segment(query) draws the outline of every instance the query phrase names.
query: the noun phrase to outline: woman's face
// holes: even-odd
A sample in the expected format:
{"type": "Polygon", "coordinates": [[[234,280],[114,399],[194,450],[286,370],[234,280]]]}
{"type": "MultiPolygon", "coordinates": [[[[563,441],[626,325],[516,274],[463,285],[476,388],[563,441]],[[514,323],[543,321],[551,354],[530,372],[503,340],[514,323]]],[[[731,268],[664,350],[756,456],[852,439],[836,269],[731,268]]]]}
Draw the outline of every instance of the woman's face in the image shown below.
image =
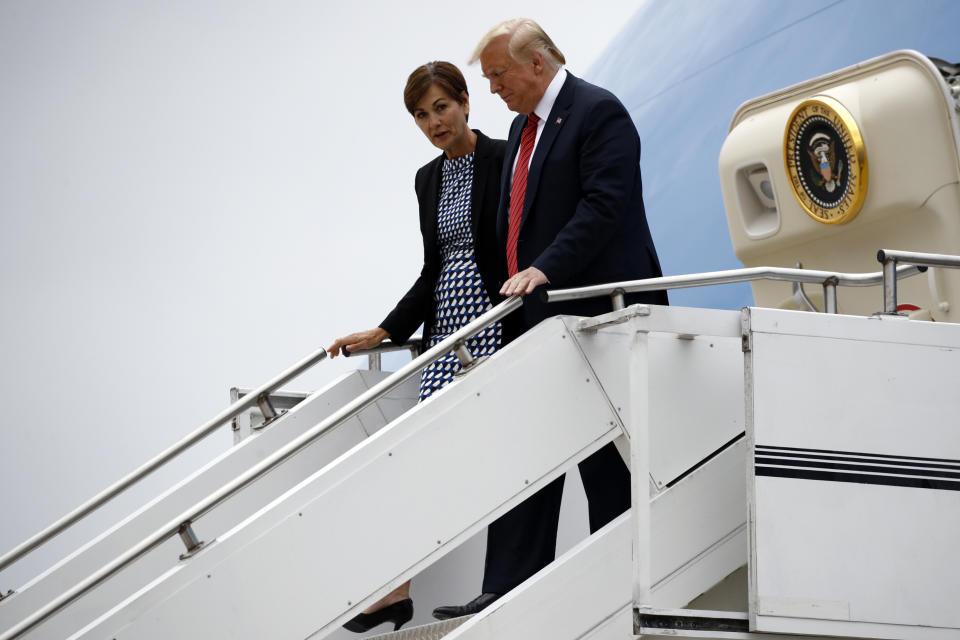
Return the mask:
{"type": "Polygon", "coordinates": [[[412,111],[416,123],[433,145],[443,150],[448,158],[458,157],[474,151],[474,138],[468,126],[466,117],[469,111],[469,103],[466,93],[462,95],[463,104],[459,103],[438,85],[432,84],[412,111]]]}

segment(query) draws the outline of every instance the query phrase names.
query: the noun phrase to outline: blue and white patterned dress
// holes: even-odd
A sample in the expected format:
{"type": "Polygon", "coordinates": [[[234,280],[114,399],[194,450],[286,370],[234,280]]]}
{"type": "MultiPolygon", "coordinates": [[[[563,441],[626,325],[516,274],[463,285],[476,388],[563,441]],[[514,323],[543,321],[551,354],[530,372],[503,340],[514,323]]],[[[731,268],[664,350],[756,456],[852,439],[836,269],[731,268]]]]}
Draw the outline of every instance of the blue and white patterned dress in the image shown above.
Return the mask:
{"type": "MultiPolygon", "coordinates": [[[[441,270],[434,294],[436,305],[436,317],[429,341],[429,348],[435,345],[492,307],[477,266],[471,227],[471,196],[474,172],[474,152],[467,155],[443,161],[440,197],[437,216],[437,233],[441,259],[441,270]]],[[[450,353],[423,369],[419,397],[421,402],[449,382],[460,367],[456,354],[450,353]]],[[[481,331],[465,343],[474,357],[490,355],[499,348],[501,340],[501,325],[497,323],[481,331]]]]}

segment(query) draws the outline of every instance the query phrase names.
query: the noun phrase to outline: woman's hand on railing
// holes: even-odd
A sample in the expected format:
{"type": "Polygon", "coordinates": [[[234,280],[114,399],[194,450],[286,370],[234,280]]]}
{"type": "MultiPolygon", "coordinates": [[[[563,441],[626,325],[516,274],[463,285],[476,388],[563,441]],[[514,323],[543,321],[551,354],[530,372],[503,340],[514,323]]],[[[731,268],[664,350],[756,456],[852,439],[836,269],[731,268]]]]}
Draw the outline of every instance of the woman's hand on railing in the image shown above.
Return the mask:
{"type": "Polygon", "coordinates": [[[353,333],[343,337],[339,338],[331,345],[327,349],[329,356],[333,358],[340,354],[342,348],[344,353],[367,349],[371,349],[380,345],[383,341],[389,337],[389,333],[380,327],[374,329],[353,333]]]}

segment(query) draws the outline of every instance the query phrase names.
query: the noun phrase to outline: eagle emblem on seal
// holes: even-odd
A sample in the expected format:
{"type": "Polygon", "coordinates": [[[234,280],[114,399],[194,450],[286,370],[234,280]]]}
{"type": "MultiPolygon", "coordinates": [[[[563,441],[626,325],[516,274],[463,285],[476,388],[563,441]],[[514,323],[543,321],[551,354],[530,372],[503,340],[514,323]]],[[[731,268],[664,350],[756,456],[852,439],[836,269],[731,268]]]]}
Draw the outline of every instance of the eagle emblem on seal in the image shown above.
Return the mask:
{"type": "Polygon", "coordinates": [[[836,155],[836,143],[827,135],[820,132],[811,137],[807,150],[814,168],[810,178],[820,187],[824,189],[829,193],[833,193],[842,180],[844,167],[842,159],[838,163],[836,155]]]}

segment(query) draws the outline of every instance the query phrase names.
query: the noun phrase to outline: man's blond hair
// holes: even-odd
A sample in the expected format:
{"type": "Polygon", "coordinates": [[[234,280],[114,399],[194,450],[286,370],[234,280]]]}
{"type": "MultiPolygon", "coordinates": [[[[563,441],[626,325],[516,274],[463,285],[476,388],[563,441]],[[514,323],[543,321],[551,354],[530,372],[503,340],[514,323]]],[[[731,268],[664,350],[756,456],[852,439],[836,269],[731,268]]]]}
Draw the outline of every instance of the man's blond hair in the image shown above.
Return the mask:
{"type": "Polygon", "coordinates": [[[544,30],[534,20],[527,18],[515,18],[501,22],[488,31],[479,42],[470,59],[468,64],[475,64],[492,40],[501,36],[508,36],[508,50],[512,58],[519,62],[527,62],[531,60],[536,52],[540,52],[546,61],[552,68],[557,69],[566,62],[564,56],[544,30]]]}

